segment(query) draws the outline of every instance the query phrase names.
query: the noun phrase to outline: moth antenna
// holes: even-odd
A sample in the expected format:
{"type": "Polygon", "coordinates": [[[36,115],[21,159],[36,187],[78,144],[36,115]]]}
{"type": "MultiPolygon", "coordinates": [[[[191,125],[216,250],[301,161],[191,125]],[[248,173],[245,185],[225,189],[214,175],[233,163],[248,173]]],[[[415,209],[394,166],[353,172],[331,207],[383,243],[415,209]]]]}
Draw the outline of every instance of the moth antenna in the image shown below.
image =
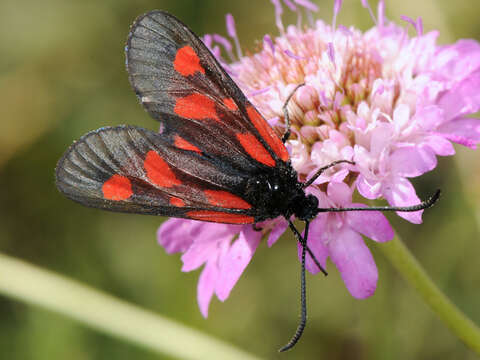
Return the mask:
{"type": "Polygon", "coordinates": [[[336,208],[318,208],[318,212],[336,212],[359,211],[390,211],[409,212],[413,212],[429,208],[433,206],[438,200],[441,194],[441,190],[439,188],[431,197],[427,199],[416,205],[403,207],[391,206],[385,206],[363,207],[358,207],[336,208]]]}
{"type": "Polygon", "coordinates": [[[288,112],[287,107],[290,100],[294,94],[299,88],[304,86],[305,84],[306,83],[302,83],[298,85],[297,85],[289,95],[285,101],[285,102],[282,108],[284,115],[286,127],[285,131],[282,137],[282,142],[285,143],[288,139],[290,135],[290,128],[291,126],[288,112]]]}

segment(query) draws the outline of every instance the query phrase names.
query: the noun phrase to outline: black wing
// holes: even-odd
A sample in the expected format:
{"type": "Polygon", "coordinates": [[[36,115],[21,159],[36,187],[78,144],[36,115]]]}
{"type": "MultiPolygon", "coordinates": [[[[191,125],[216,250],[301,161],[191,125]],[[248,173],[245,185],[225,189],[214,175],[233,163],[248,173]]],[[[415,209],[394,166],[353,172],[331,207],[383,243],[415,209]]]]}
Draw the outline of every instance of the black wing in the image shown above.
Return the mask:
{"type": "Polygon", "coordinates": [[[241,197],[245,190],[246,175],[237,171],[227,163],[203,155],[201,151],[192,144],[178,137],[173,143],[162,135],[145,129],[129,126],[121,126],[112,128],[107,127],[88,133],[72,145],[60,160],[56,169],[56,183],[60,191],[70,198],[85,205],[114,211],[168,216],[226,223],[253,223],[256,215],[254,207],[241,197]]]}
{"type": "Polygon", "coordinates": [[[203,151],[216,157],[226,159],[237,169],[248,172],[254,171],[264,166],[274,167],[278,161],[286,162],[289,157],[288,152],[278,136],[252,105],[202,42],[187,26],[170,14],[160,11],[152,11],[138,18],[132,26],[127,43],[126,51],[127,67],[130,81],[142,104],[152,117],[162,122],[164,135],[177,134],[193,143],[203,151]]]}

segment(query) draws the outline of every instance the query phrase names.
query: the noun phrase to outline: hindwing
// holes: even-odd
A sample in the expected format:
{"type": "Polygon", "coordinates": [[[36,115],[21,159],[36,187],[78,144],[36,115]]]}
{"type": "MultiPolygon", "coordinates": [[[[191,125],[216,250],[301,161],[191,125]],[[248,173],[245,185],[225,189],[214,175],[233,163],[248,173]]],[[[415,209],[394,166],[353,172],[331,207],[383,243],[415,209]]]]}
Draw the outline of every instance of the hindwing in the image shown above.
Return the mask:
{"type": "Polygon", "coordinates": [[[194,145],[182,140],[178,136],[176,143],[160,134],[141,128],[131,126],[105,127],[88,133],[72,145],[58,163],[56,171],[57,187],[68,197],[85,205],[114,211],[150,214],[228,223],[254,223],[256,209],[242,198],[247,175],[237,171],[227,163],[215,158],[202,154],[194,145]]]}

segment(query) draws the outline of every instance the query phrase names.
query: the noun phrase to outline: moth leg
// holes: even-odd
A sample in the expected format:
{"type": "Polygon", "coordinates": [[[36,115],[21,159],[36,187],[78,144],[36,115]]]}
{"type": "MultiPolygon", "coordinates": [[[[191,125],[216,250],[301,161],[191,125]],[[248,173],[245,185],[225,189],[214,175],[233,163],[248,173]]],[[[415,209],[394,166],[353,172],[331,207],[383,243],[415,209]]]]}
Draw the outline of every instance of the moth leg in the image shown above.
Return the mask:
{"type": "Polygon", "coordinates": [[[306,250],[320,271],[326,276],[328,275],[327,271],[322,267],[319,261],[318,261],[313,253],[307,244],[300,233],[296,228],[293,223],[289,220],[288,219],[290,229],[291,229],[296,239],[302,246],[303,247],[305,243],[306,250]]]}
{"type": "Polygon", "coordinates": [[[252,226],[253,230],[258,232],[263,230],[263,229],[262,227],[258,227],[256,223],[255,222],[252,226]]]}

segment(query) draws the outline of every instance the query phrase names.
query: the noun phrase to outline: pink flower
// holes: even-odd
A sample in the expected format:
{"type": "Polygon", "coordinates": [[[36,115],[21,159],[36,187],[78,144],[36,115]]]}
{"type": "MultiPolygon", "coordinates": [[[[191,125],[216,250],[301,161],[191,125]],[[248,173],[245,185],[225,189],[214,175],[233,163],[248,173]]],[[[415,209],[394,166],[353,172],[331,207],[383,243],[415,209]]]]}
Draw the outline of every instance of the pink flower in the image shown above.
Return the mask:
{"type": "Polygon", "coordinates": [[[165,248],[168,253],[183,252],[182,258],[183,264],[182,271],[188,272],[205,265],[200,277],[197,290],[197,299],[202,314],[207,317],[209,304],[214,292],[222,302],[227,298],[243,271],[250,261],[261,239],[262,234],[253,230],[251,226],[245,226],[205,223],[194,221],[187,221],[179,219],[170,219],[161,226],[158,231],[159,243],[165,248]],[[233,237],[237,235],[239,237],[232,243],[233,237]]]}
{"type": "MultiPolygon", "coordinates": [[[[421,202],[410,180],[436,168],[438,156],[449,156],[455,153],[452,142],[473,148],[480,142],[480,121],[469,116],[480,109],[480,46],[475,40],[461,40],[452,45],[440,46],[436,44],[437,31],[423,33],[422,19],[402,18],[407,22],[400,27],[384,18],[384,2],[380,0],[376,18],[367,1],[362,0],[376,26],[365,32],[335,24],[342,2],[335,0],[332,26],[318,20],[307,27],[300,24],[284,27],[282,15],[285,8],[296,11],[300,20],[304,11],[310,19],[316,7],[307,0],[284,1],[272,0],[280,37],[263,36],[263,48],[252,55],[243,57],[232,15],[227,16],[227,34],[233,41],[236,51],[227,38],[217,35],[207,35],[203,40],[254,104],[280,135],[285,127],[282,106],[297,84],[306,83],[293,94],[288,107],[293,132],[287,144],[293,166],[302,181],[308,180],[318,169],[336,160],[353,160],[356,165],[341,165],[330,169],[320,176],[308,190],[318,198],[322,207],[352,207],[351,198],[354,190],[367,199],[383,198],[391,205],[402,206],[412,205],[421,202]],[[417,36],[410,37],[404,25],[414,27],[417,36]]],[[[253,231],[251,226],[233,226],[172,219],[164,223],[159,230],[159,240],[169,253],[182,252],[183,272],[203,267],[198,286],[198,300],[203,316],[207,315],[209,303],[214,293],[222,301],[226,299],[251,258],[263,234],[269,234],[268,245],[273,245],[288,226],[284,219],[269,220],[262,225],[262,232],[253,231]]],[[[329,256],[340,272],[348,290],[355,298],[366,298],[375,292],[378,275],[374,261],[361,235],[376,241],[387,241],[393,237],[393,230],[381,213],[350,212],[346,213],[320,213],[311,224],[308,244],[322,265],[329,256]]],[[[420,212],[398,214],[412,223],[422,223],[420,212]]],[[[315,274],[319,270],[307,255],[307,269],[315,274]]]]}
{"type": "MultiPolygon", "coordinates": [[[[394,237],[394,232],[384,215],[379,212],[370,212],[367,216],[359,212],[345,212],[343,213],[321,213],[311,222],[308,243],[312,251],[323,267],[326,267],[326,261],[329,256],[340,272],[347,288],[352,295],[357,298],[365,298],[374,294],[378,277],[377,269],[372,256],[361,235],[368,237],[375,241],[382,242],[390,240],[394,237]]],[[[329,182],[326,194],[313,188],[309,191],[319,199],[319,206],[324,208],[335,207],[366,207],[366,205],[351,202],[353,189],[343,182],[329,182]]],[[[306,267],[312,274],[320,271],[311,258],[307,256],[306,267]]],[[[301,254],[301,246],[299,245],[299,257],[301,254]]]]}

